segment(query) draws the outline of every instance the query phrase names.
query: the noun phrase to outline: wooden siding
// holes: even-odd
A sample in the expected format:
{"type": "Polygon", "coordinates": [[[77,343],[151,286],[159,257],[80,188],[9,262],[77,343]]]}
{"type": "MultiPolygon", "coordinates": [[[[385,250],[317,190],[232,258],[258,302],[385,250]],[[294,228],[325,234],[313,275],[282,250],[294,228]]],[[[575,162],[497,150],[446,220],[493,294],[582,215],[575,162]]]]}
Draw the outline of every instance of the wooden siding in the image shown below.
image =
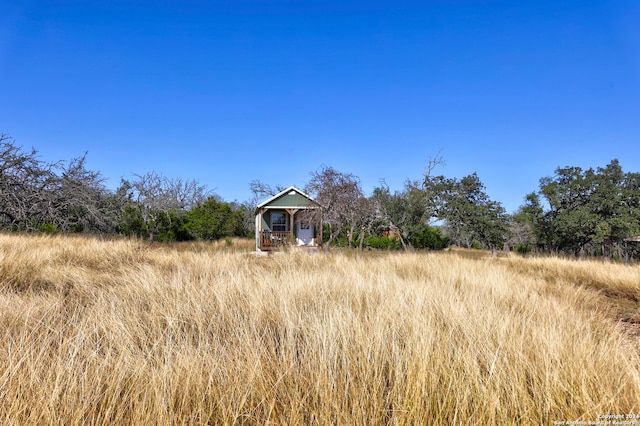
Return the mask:
{"type": "Polygon", "coordinates": [[[271,214],[269,211],[265,211],[261,216],[262,224],[262,230],[266,231],[270,231],[271,229],[271,214]]]}
{"type": "Polygon", "coordinates": [[[312,205],[309,199],[298,193],[292,190],[291,192],[284,195],[270,202],[266,207],[308,207],[312,205]]]}

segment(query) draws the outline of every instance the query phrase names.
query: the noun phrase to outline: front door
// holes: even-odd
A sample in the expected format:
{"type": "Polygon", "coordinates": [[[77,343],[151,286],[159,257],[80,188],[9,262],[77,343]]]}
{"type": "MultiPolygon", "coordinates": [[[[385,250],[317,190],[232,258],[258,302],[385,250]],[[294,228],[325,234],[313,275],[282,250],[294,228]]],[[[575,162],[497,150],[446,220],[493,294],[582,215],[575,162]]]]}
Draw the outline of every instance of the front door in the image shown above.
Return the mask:
{"type": "Polygon", "coordinates": [[[297,245],[313,245],[313,227],[308,224],[304,224],[302,221],[297,223],[297,236],[296,241],[297,245]]]}

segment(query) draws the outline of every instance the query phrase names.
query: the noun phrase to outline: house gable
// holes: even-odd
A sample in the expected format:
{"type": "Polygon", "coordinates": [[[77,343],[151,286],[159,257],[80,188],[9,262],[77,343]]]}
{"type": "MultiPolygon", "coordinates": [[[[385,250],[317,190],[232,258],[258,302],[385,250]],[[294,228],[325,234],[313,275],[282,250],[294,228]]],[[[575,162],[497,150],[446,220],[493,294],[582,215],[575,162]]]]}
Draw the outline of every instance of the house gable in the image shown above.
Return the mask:
{"type": "Polygon", "coordinates": [[[284,209],[285,208],[317,208],[321,206],[312,198],[303,192],[293,186],[291,186],[265,201],[257,206],[257,209],[276,208],[284,209]]]}
{"type": "Polygon", "coordinates": [[[288,193],[276,199],[269,203],[269,207],[306,207],[310,206],[311,202],[310,200],[299,193],[293,190],[288,193]]]}

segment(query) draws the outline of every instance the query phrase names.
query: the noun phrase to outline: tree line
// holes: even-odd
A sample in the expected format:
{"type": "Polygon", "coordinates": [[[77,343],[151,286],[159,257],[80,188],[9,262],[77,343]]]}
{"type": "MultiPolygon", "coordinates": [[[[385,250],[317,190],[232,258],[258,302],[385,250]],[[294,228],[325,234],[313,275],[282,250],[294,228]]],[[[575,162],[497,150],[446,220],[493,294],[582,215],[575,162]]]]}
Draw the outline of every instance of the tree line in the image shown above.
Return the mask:
{"type": "MultiPolygon", "coordinates": [[[[579,167],[564,167],[556,169],[554,176],[541,178],[539,191],[528,194],[525,203],[513,217],[513,226],[522,242],[538,251],[554,253],[571,253],[577,256],[596,255],[622,257],[626,239],[640,235],[640,173],[624,172],[618,161],[614,159],[604,167],[592,168],[585,170],[579,167]]],[[[638,247],[632,247],[631,252],[637,257],[638,247]]]]}
{"type": "Polygon", "coordinates": [[[201,240],[237,236],[247,236],[251,233],[247,225],[247,206],[226,202],[210,192],[196,180],[170,179],[157,172],[151,172],[128,179],[122,179],[118,188],[114,191],[106,189],[105,180],[99,172],[88,170],[86,166],[86,155],[68,161],[44,162],[39,158],[35,149],[26,152],[8,135],[0,133],[0,229],[9,231],[65,233],[117,234],[147,238],[151,241],[201,240]]]}
{"type": "Polygon", "coordinates": [[[490,198],[476,172],[458,179],[434,174],[435,169],[445,162],[439,155],[428,161],[421,180],[406,180],[403,190],[392,191],[384,181],[368,197],[364,195],[358,178],[352,174],[339,172],[326,165],[314,173],[304,189],[323,205],[322,220],[325,225],[325,246],[329,247],[333,243],[362,249],[363,245],[375,246],[381,244],[379,230],[393,228],[399,232],[395,242],[385,241],[382,246],[406,250],[421,249],[440,249],[452,245],[468,248],[474,248],[514,250],[523,254],[531,252],[585,256],[599,256],[621,259],[627,255],[636,260],[640,255],[640,243],[628,241],[633,237],[640,236],[640,173],[624,172],[616,158],[606,166],[584,170],[579,167],[561,167],[556,169],[554,175],[541,178],[538,191],[526,195],[522,206],[514,214],[507,214],[501,203],[490,198]]]}
{"type": "MultiPolygon", "coordinates": [[[[459,179],[433,173],[444,161],[439,155],[428,160],[421,180],[407,180],[401,190],[393,190],[382,180],[369,196],[364,193],[359,177],[324,166],[313,172],[303,189],[322,205],[321,217],[307,217],[308,221],[323,222],[324,249],[334,246],[404,250],[445,248],[454,245],[467,248],[510,249],[523,253],[531,252],[612,257],[623,257],[626,239],[640,234],[640,173],[623,172],[618,160],[613,160],[604,167],[584,170],[579,167],[557,168],[553,176],[540,178],[539,190],[525,196],[523,205],[514,214],[508,214],[499,202],[491,199],[478,175],[473,173],[459,179]]],[[[155,171],[121,180],[117,190],[107,190],[102,174],[86,168],[86,154],[72,160],[50,163],[40,160],[36,150],[25,151],[8,135],[0,133],[0,230],[29,232],[115,234],[145,238],[152,241],[214,240],[231,236],[248,237],[254,234],[254,209],[258,203],[285,188],[280,186],[273,187],[258,180],[249,183],[254,198],[241,203],[224,201],[196,180],[170,179],[155,171]]],[[[637,258],[639,249],[631,245],[631,254],[637,258]]]]}

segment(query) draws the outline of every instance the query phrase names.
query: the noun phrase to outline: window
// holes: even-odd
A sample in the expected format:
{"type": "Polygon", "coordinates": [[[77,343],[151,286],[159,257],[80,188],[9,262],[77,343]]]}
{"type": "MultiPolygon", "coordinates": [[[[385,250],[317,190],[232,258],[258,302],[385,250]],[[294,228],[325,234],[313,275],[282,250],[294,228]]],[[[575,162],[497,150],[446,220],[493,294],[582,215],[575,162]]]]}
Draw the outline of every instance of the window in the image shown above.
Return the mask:
{"type": "Polygon", "coordinates": [[[271,227],[272,231],[283,232],[287,231],[288,223],[285,213],[271,213],[271,227]]]}

